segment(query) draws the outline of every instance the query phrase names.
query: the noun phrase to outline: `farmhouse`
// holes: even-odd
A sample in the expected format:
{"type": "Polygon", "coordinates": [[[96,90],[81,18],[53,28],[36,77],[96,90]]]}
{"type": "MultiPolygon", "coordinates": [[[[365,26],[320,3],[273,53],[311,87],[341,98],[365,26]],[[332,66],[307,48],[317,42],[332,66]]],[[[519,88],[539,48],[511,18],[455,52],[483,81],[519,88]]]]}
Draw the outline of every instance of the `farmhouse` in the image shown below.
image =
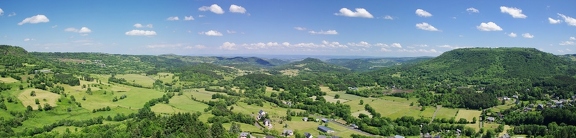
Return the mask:
{"type": "Polygon", "coordinates": [[[312,134],[311,134],[307,132],[305,132],[304,135],[305,138],[313,138],[312,134]]]}
{"type": "Polygon", "coordinates": [[[264,123],[264,126],[272,127],[271,120],[267,119],[265,119],[263,123],[264,123]]]}
{"type": "Polygon", "coordinates": [[[254,137],[248,132],[241,132],[239,136],[239,138],[243,138],[254,137]]]}
{"type": "Polygon", "coordinates": [[[318,126],[318,130],[319,130],[326,133],[331,133],[335,131],[325,126],[318,126]]]}
{"type": "Polygon", "coordinates": [[[322,122],[326,123],[330,121],[329,120],[325,118],[322,118],[322,122]]]}
{"type": "Polygon", "coordinates": [[[283,130],[282,135],[286,136],[290,136],[293,135],[293,131],[291,130],[283,130]]]}
{"type": "Polygon", "coordinates": [[[264,117],[265,117],[266,112],[262,110],[261,109],[258,113],[258,115],[257,119],[259,120],[264,117]]]}
{"type": "Polygon", "coordinates": [[[538,110],[543,110],[544,109],[544,105],[542,104],[538,104],[537,109],[538,110]]]}
{"type": "Polygon", "coordinates": [[[308,117],[304,117],[301,119],[305,122],[307,122],[308,121],[308,117]]]}
{"type": "Polygon", "coordinates": [[[496,121],[495,120],[495,118],[493,117],[487,117],[487,119],[485,120],[492,122],[496,121]]]}
{"type": "Polygon", "coordinates": [[[392,137],[390,138],[405,138],[405,137],[400,135],[396,135],[392,137]]]}

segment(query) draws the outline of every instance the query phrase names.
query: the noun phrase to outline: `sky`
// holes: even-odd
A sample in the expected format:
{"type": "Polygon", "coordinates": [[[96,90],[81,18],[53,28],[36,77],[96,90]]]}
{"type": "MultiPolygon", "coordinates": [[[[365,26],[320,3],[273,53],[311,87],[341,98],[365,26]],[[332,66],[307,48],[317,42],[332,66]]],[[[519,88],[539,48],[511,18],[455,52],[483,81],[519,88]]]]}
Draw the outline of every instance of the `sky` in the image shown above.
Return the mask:
{"type": "Polygon", "coordinates": [[[525,0],[474,1],[470,0],[444,0],[440,1],[388,0],[345,1],[303,0],[182,0],[154,1],[150,0],[92,1],[61,0],[57,1],[1,0],[0,5],[0,44],[20,46],[29,51],[48,52],[99,52],[119,54],[140,54],[151,55],[168,54],[191,55],[320,55],[394,57],[437,56],[452,49],[470,47],[529,47],[555,54],[576,54],[576,0],[537,1],[525,0]]]}

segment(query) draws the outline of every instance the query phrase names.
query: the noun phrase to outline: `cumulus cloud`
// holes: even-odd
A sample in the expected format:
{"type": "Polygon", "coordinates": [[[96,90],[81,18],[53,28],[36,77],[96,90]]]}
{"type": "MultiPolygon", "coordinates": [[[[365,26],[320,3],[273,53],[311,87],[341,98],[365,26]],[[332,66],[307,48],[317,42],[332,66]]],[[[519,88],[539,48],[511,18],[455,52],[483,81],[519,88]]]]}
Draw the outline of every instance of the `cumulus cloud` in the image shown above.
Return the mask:
{"type": "Polygon", "coordinates": [[[14,16],[17,14],[15,12],[11,12],[13,13],[8,14],[9,17],[14,16]]]}
{"type": "Polygon", "coordinates": [[[0,7],[0,15],[1,17],[4,13],[4,12],[0,7]]]}
{"type": "Polygon", "coordinates": [[[176,21],[180,19],[176,16],[172,16],[174,17],[168,17],[167,20],[172,21],[176,21]]]}
{"type": "Polygon", "coordinates": [[[247,10],[243,7],[236,5],[232,4],[229,9],[230,12],[235,13],[240,13],[244,14],[246,11],[247,10]]]}
{"type": "Polygon", "coordinates": [[[497,23],[491,22],[486,23],[482,22],[478,27],[477,25],[477,29],[481,31],[499,31],[504,30],[496,24],[497,23]]]}
{"type": "Polygon", "coordinates": [[[30,17],[26,18],[22,21],[18,23],[18,25],[22,25],[28,23],[32,24],[43,23],[49,22],[49,19],[44,15],[37,15],[30,17]]]}
{"type": "Polygon", "coordinates": [[[392,16],[388,15],[387,14],[384,18],[384,19],[389,20],[394,20],[394,18],[392,16]]]}
{"type": "Polygon", "coordinates": [[[24,41],[32,41],[36,39],[29,38],[25,38],[24,41]]]}
{"type": "Polygon", "coordinates": [[[126,32],[125,35],[134,36],[152,36],[157,35],[155,31],[141,30],[133,30],[126,32]]]}
{"type": "Polygon", "coordinates": [[[365,47],[369,47],[372,45],[370,43],[363,41],[362,41],[358,43],[348,43],[349,46],[354,46],[365,47]]]}
{"type": "Polygon", "coordinates": [[[513,7],[509,7],[501,6],[500,9],[502,13],[506,13],[510,15],[514,18],[526,18],[527,16],[523,14],[522,15],[522,10],[518,8],[513,7]]]}
{"type": "Polygon", "coordinates": [[[402,52],[404,52],[417,53],[417,52],[422,53],[438,53],[438,51],[434,49],[416,49],[418,50],[414,49],[401,49],[397,51],[402,52]]]}
{"type": "Polygon", "coordinates": [[[309,31],[310,34],[321,34],[332,35],[336,35],[339,33],[335,30],[330,30],[326,31],[320,30],[322,31],[309,31]]]}
{"type": "Polygon", "coordinates": [[[236,50],[237,48],[236,49],[236,44],[234,43],[228,42],[224,42],[219,48],[219,49],[228,50],[236,50]]]}
{"type": "Polygon", "coordinates": [[[417,9],[415,12],[418,16],[423,17],[431,17],[432,15],[432,14],[426,11],[421,9],[417,9]]]}
{"type": "Polygon", "coordinates": [[[569,40],[576,40],[576,37],[570,37],[569,40]]]}
{"type": "Polygon", "coordinates": [[[303,31],[307,29],[303,27],[302,27],[294,27],[294,29],[301,31],[303,31]]]}
{"type": "Polygon", "coordinates": [[[516,34],[512,32],[507,35],[510,37],[517,37],[517,34],[516,34]]]}
{"type": "Polygon", "coordinates": [[[416,27],[419,29],[429,31],[439,31],[438,29],[431,25],[425,22],[420,23],[416,24],[416,27]]]}
{"type": "Polygon", "coordinates": [[[558,44],[560,45],[574,45],[575,44],[574,41],[564,41],[560,43],[558,44]]]}
{"type": "Polygon", "coordinates": [[[194,20],[193,16],[185,16],[184,20],[189,21],[190,20],[194,20]]]}
{"type": "Polygon", "coordinates": [[[82,27],[78,32],[79,33],[91,33],[91,30],[90,29],[86,27],[82,27]]]}
{"type": "Polygon", "coordinates": [[[557,14],[562,17],[564,20],[564,22],[571,26],[576,26],[576,19],[559,13],[557,14]]]}
{"type": "Polygon", "coordinates": [[[282,45],[285,46],[290,46],[290,43],[288,42],[283,42],[282,45]]]}
{"type": "Polygon", "coordinates": [[[80,29],[72,28],[74,27],[70,27],[65,29],[64,30],[64,31],[69,32],[73,32],[86,34],[87,33],[91,33],[91,29],[90,29],[86,27],[81,27],[80,29]]]}
{"type": "Polygon", "coordinates": [[[137,24],[133,25],[134,27],[139,28],[148,27],[149,28],[153,28],[153,25],[151,24],[149,24],[145,26],[139,23],[135,23],[137,24]]]}
{"type": "Polygon", "coordinates": [[[201,11],[210,11],[216,14],[223,14],[224,12],[224,11],[221,7],[216,4],[214,4],[210,6],[203,6],[198,9],[201,11]]]}
{"type": "Polygon", "coordinates": [[[230,34],[235,34],[237,32],[232,30],[227,30],[227,33],[230,34]]]}
{"type": "Polygon", "coordinates": [[[213,30],[210,30],[206,32],[202,32],[202,34],[209,36],[223,36],[223,34],[217,31],[213,30]]]}
{"type": "Polygon", "coordinates": [[[353,11],[349,9],[345,8],[341,8],[339,11],[339,13],[335,13],[335,15],[341,16],[352,17],[371,18],[373,18],[373,14],[372,16],[366,9],[362,8],[356,8],[355,11],[353,11]]]}
{"type": "Polygon", "coordinates": [[[476,9],[472,7],[468,8],[465,10],[470,13],[479,13],[479,10],[476,9]]]}
{"type": "Polygon", "coordinates": [[[525,38],[534,38],[534,35],[532,35],[529,33],[525,33],[521,35],[525,38]]]}
{"type": "Polygon", "coordinates": [[[555,20],[555,19],[549,17],[548,19],[550,24],[558,24],[562,22],[560,19],[555,20]]]}
{"type": "Polygon", "coordinates": [[[392,51],[383,47],[379,50],[386,52],[389,52],[392,51]]]}
{"type": "Polygon", "coordinates": [[[389,46],[397,48],[402,48],[402,45],[399,43],[394,43],[389,46]]]}
{"type": "Polygon", "coordinates": [[[447,45],[442,45],[437,47],[444,48],[453,49],[466,48],[466,47],[455,46],[447,45]]]}

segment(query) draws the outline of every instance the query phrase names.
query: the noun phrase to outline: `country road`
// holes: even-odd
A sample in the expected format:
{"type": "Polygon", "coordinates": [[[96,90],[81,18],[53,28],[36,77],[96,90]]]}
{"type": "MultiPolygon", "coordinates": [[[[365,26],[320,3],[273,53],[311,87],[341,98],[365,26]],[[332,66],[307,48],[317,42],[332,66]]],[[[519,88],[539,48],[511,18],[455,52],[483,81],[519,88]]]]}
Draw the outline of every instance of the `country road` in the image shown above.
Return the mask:
{"type": "Polygon", "coordinates": [[[436,114],[438,111],[442,106],[441,105],[437,105],[436,108],[436,109],[432,117],[432,119],[431,119],[429,124],[431,124],[435,118],[436,114]]]}

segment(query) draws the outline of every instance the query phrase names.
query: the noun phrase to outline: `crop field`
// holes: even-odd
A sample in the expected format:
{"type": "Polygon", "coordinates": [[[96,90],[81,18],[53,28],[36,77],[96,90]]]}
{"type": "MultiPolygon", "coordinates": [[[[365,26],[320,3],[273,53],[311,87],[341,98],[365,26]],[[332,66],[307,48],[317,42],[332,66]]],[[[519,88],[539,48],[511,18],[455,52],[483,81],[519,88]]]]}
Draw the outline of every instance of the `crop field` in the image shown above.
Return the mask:
{"type": "Polygon", "coordinates": [[[36,105],[35,100],[38,99],[41,106],[44,106],[45,103],[47,103],[52,106],[57,106],[56,102],[60,97],[60,95],[50,92],[39,89],[25,89],[27,90],[23,90],[18,96],[18,98],[21,102],[24,107],[30,106],[35,110],[39,109],[38,108],[38,105],[36,105]],[[34,91],[35,91],[36,96],[31,96],[31,92],[34,91]]]}
{"type": "Polygon", "coordinates": [[[5,77],[7,78],[0,78],[0,82],[8,83],[12,83],[17,82],[19,81],[10,77],[5,77]]]}

